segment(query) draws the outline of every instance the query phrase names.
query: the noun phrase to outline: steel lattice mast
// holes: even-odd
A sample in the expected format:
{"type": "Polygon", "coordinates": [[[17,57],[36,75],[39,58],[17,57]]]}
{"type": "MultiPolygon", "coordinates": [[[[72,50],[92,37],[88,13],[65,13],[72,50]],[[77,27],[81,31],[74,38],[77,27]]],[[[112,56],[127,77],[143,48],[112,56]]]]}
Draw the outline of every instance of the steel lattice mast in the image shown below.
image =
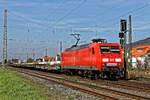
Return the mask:
{"type": "Polygon", "coordinates": [[[7,10],[5,8],[4,13],[4,30],[3,43],[3,64],[7,63],[7,10]]]}

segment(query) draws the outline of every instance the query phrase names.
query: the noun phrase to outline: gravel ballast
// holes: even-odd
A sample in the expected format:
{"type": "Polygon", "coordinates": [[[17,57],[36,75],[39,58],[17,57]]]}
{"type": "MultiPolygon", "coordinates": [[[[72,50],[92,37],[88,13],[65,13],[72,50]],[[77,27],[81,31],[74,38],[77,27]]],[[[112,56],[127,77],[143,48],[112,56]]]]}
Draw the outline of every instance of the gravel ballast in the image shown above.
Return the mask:
{"type": "Polygon", "coordinates": [[[62,100],[62,98],[64,98],[64,100],[104,100],[87,94],[79,91],[78,90],[74,90],[65,86],[54,83],[46,80],[35,77],[22,73],[17,73],[20,75],[22,75],[20,76],[31,80],[38,85],[39,85],[47,89],[47,93],[46,94],[51,96],[52,95],[59,95],[57,94],[61,95],[58,97],[57,96],[56,100],[62,100]],[[63,97],[61,97],[59,97],[61,96],[63,97]]]}

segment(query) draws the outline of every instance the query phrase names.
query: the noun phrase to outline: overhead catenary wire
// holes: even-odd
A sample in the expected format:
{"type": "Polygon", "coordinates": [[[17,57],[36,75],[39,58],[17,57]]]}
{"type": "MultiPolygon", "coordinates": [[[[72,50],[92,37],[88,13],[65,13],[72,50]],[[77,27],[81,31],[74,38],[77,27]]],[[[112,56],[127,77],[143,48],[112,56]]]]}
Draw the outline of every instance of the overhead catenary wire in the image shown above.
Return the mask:
{"type": "Polygon", "coordinates": [[[71,14],[82,6],[87,0],[83,0],[80,4],[72,9],[66,14],[62,17],[57,20],[56,22],[51,25],[53,27],[57,25],[55,24],[57,24],[61,21],[63,20],[71,14]]]}
{"type": "MultiPolygon", "coordinates": [[[[111,19],[105,21],[105,23],[109,21],[110,23],[111,20],[114,21],[114,19],[119,18],[126,15],[126,14],[135,12],[136,11],[137,11],[146,7],[149,6],[149,3],[145,4],[144,6],[137,8],[134,9],[123,14],[118,17],[111,19]]],[[[71,12],[77,9],[79,9],[79,7],[83,5],[84,2],[85,4],[86,0],[84,0],[81,4],[71,10],[64,16],[59,19],[53,24],[54,26],[52,27],[55,27],[56,23],[57,24],[69,15],[71,14],[69,13],[73,13],[71,12]]],[[[12,13],[10,10],[10,14],[11,12],[12,14],[22,18],[25,20],[39,25],[39,24],[43,26],[44,25],[45,27],[45,24],[41,23],[38,22],[38,23],[27,18],[21,15],[19,15],[15,13],[12,13]]],[[[90,26],[90,27],[94,27],[95,25],[94,26],[90,26]]],[[[98,24],[97,26],[99,26],[98,24]]],[[[117,21],[117,23],[118,23],[118,22],[117,21]]],[[[88,25],[88,27],[89,27],[89,26],[88,25]]],[[[54,33],[54,32],[53,31],[53,33],[54,33]]]]}
{"type": "MultiPolygon", "coordinates": [[[[116,9],[117,7],[117,9],[121,8],[122,4],[121,6],[122,2],[120,2],[119,5],[116,6],[116,5],[112,7],[108,6],[111,7],[105,10],[101,10],[103,11],[97,15],[94,16],[97,17],[99,18],[100,17],[101,17],[106,14],[109,12],[114,8],[116,9]],[[99,16],[99,15],[100,15],[101,16],[99,16]],[[107,12],[107,13],[106,13],[106,12],[107,12]]],[[[96,18],[96,19],[97,19],[98,18],[96,18]]]]}
{"type": "Polygon", "coordinates": [[[63,6],[64,4],[66,1],[67,0],[62,0],[58,3],[56,4],[59,6],[55,6],[56,9],[52,11],[50,15],[48,15],[49,18],[51,14],[55,13],[56,10],[60,8],[61,8],[62,4],[63,6]]]}
{"type": "MultiPolygon", "coordinates": [[[[118,21],[114,20],[124,16],[127,16],[128,14],[134,13],[147,7],[150,6],[150,3],[146,3],[146,4],[144,4],[143,6],[137,8],[135,8],[116,17],[111,19],[113,19],[105,20],[103,21],[103,23],[111,22],[111,21],[116,21],[113,25],[116,25],[119,24],[118,21]]],[[[101,26],[101,25],[98,25],[98,24],[96,25],[97,28],[100,27],[100,28],[108,27],[108,26],[101,26]]],[[[89,26],[88,27],[83,27],[83,28],[91,28],[91,27],[95,27],[95,25],[89,26]]],[[[62,20],[58,21],[59,22],[62,20]]],[[[56,22],[56,24],[58,23],[56,22]]],[[[114,31],[116,31],[115,29],[114,31]]],[[[63,20],[63,19],[62,19],[63,20]]],[[[56,30],[56,29],[55,29],[56,30]]],[[[104,31],[104,30],[103,31],[104,31]]]]}
{"type": "Polygon", "coordinates": [[[150,6],[150,3],[146,3],[146,4],[142,6],[131,10],[120,15],[114,18],[104,21],[104,22],[108,22],[113,21],[116,19],[120,18],[121,17],[128,16],[128,14],[134,13],[147,7],[150,6]]]}
{"type": "Polygon", "coordinates": [[[136,26],[134,26],[135,30],[137,28],[141,28],[145,26],[149,26],[148,25],[150,26],[150,22],[136,26]]]}
{"type": "MultiPolygon", "coordinates": [[[[150,3],[147,3],[145,4],[140,7],[129,10],[129,11],[122,14],[116,17],[106,20],[103,21],[103,23],[111,22],[112,21],[116,21],[113,25],[119,24],[117,21],[119,21],[114,19],[119,19],[121,17],[128,16],[128,14],[134,13],[147,7],[150,6],[150,3]]],[[[90,27],[95,27],[95,25],[91,25],[93,26],[87,26],[90,27]]],[[[97,24],[97,27],[102,25],[97,24]]]]}
{"type": "MultiPolygon", "coordinates": [[[[71,11],[73,11],[80,8],[87,0],[83,0],[83,2],[79,5],[71,10],[64,16],[59,19],[53,24],[54,26],[58,23],[65,18],[70,14],[73,12],[71,11]]],[[[45,26],[45,24],[37,22],[34,21],[30,19],[25,17],[26,16],[20,15],[19,14],[12,12],[14,11],[9,11],[9,13],[19,17],[20,18],[25,19],[23,20],[27,21],[40,25],[44,26],[43,25],[45,26]]],[[[121,15],[120,14],[119,18],[125,16],[126,15],[130,13],[132,13],[144,8],[150,5],[148,4],[150,3],[146,3],[145,5],[138,8],[136,8],[121,15]]],[[[118,17],[108,20],[105,21],[110,21],[108,22],[113,21],[114,21],[114,19],[118,18],[118,17]]],[[[59,6],[63,5],[61,4],[61,2],[59,6]]],[[[66,0],[64,0],[64,1],[65,1],[66,0]]],[[[62,1],[62,3],[63,3],[63,2],[62,1]]],[[[94,24],[94,26],[95,26],[95,25],[94,24]]],[[[93,27],[93,26],[92,25],[92,27],[93,27]]]]}
{"type": "Polygon", "coordinates": [[[24,20],[24,21],[29,23],[29,22],[33,24],[33,23],[37,25],[43,26],[43,24],[45,28],[45,24],[42,23],[44,22],[37,22],[36,19],[28,18],[26,16],[19,14],[16,13],[12,11],[9,11],[9,14],[16,16],[21,19],[24,20]]]}
{"type": "MultiPolygon", "coordinates": [[[[28,18],[25,16],[12,11],[9,11],[10,14],[18,17],[21,19],[23,19],[23,20],[28,22],[29,24],[29,22],[35,24],[45,27],[46,26],[48,28],[45,29],[50,28],[45,25],[45,24],[42,23],[44,22],[37,22],[36,19],[28,18]]],[[[66,2],[68,1],[64,0],[61,0],[61,2],[59,3],[57,8],[59,8],[66,2]]],[[[77,9],[80,5],[76,7],[77,9]]],[[[76,9],[71,9],[74,10],[76,9]]],[[[83,0],[85,1],[87,0],[83,0]]],[[[72,12],[71,10],[70,12],[72,12]]],[[[46,20],[45,19],[45,21],[46,21],[46,20]]],[[[48,24],[48,23],[47,22],[47,24],[48,24]]]]}
{"type": "MultiPolygon", "coordinates": [[[[32,23],[32,21],[30,21],[31,20],[25,17],[24,15],[23,17],[25,17],[25,19],[23,18],[25,21],[28,21],[32,23]]],[[[68,15],[64,18],[62,20],[59,21],[58,19],[58,23],[54,24],[57,25],[60,22],[65,19],[65,18],[68,17],[70,14],[68,15]]],[[[134,12],[138,12],[136,10],[130,11],[130,12],[126,12],[126,13],[134,13],[134,12]]],[[[145,7],[144,6],[143,7],[139,7],[140,10],[147,7],[146,4],[145,7]]],[[[40,26],[42,26],[45,27],[45,24],[42,24],[40,26]],[[44,25],[44,26],[43,26],[44,25]]],[[[100,26],[101,28],[106,28],[102,26],[100,26]]],[[[33,21],[33,23],[37,23],[33,21]]],[[[81,28],[81,32],[83,32],[81,28]]],[[[126,15],[121,16],[122,17],[126,15]]],[[[139,26],[139,27],[142,27],[142,26],[139,26]]],[[[80,30],[77,30],[77,31],[80,31],[80,30]]],[[[73,14],[71,13],[71,14],[73,14]]],[[[95,27],[95,25],[94,26],[95,27]]],[[[149,5],[149,4],[148,4],[149,5]]],[[[137,8],[136,8],[137,9],[137,8]]],[[[70,12],[70,11],[69,11],[70,12]]],[[[18,16],[19,17],[19,16],[18,16]]],[[[119,17],[120,18],[120,17],[119,17]]],[[[57,22],[57,21],[56,21],[57,22]]],[[[107,27],[107,26],[106,27],[107,27]]]]}

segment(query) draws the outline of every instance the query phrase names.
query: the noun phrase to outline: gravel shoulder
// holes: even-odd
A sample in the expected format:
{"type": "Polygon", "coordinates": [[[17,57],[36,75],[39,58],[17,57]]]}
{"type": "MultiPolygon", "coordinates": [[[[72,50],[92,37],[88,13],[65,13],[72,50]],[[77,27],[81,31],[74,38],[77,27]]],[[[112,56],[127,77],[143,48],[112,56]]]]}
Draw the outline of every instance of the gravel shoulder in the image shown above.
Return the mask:
{"type": "Polygon", "coordinates": [[[77,90],[74,90],[70,88],[60,85],[57,84],[46,80],[35,77],[21,73],[18,73],[17,71],[17,75],[25,79],[30,81],[38,86],[39,88],[43,88],[46,94],[47,95],[51,98],[53,99],[51,100],[104,100],[96,97],[94,97],[92,96],[81,92],[77,90]]]}
{"type": "MultiPolygon", "coordinates": [[[[40,87],[45,89],[46,92],[45,92],[50,98],[54,98],[51,100],[100,100],[100,99],[89,95],[78,91],[79,90],[74,90],[70,88],[60,85],[57,84],[43,79],[35,77],[21,73],[18,73],[19,76],[23,78],[25,78],[33,82],[40,87]]],[[[141,92],[137,92],[133,91],[120,88],[116,88],[102,85],[100,84],[94,83],[94,81],[89,82],[91,81],[90,80],[88,81],[83,81],[83,77],[80,81],[82,83],[86,82],[86,83],[98,86],[100,87],[111,88],[111,89],[120,91],[132,94],[140,95],[145,97],[149,97],[150,95],[150,94],[146,94],[141,92]]],[[[61,75],[59,76],[62,77],[66,79],[75,81],[79,81],[79,79],[78,78],[73,76],[74,77],[69,76],[61,75]]],[[[126,98],[123,97],[119,99],[123,100],[126,98]]],[[[106,94],[108,95],[109,94],[105,93],[106,94]]],[[[111,95],[113,95],[112,93],[111,95]]],[[[120,95],[119,97],[121,97],[120,95]]],[[[55,74],[54,75],[55,77],[55,74]]]]}

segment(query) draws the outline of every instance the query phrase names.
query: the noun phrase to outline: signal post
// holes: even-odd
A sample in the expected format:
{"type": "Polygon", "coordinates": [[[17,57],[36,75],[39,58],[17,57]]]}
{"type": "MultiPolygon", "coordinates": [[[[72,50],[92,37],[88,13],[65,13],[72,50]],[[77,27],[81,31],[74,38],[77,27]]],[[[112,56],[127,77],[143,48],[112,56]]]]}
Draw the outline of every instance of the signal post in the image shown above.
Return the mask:
{"type": "Polygon", "coordinates": [[[128,65],[127,52],[127,36],[126,38],[127,32],[127,21],[123,19],[120,21],[121,26],[120,24],[121,32],[119,34],[120,41],[121,47],[123,50],[123,54],[124,68],[124,77],[125,79],[129,79],[128,69],[128,65]]]}

